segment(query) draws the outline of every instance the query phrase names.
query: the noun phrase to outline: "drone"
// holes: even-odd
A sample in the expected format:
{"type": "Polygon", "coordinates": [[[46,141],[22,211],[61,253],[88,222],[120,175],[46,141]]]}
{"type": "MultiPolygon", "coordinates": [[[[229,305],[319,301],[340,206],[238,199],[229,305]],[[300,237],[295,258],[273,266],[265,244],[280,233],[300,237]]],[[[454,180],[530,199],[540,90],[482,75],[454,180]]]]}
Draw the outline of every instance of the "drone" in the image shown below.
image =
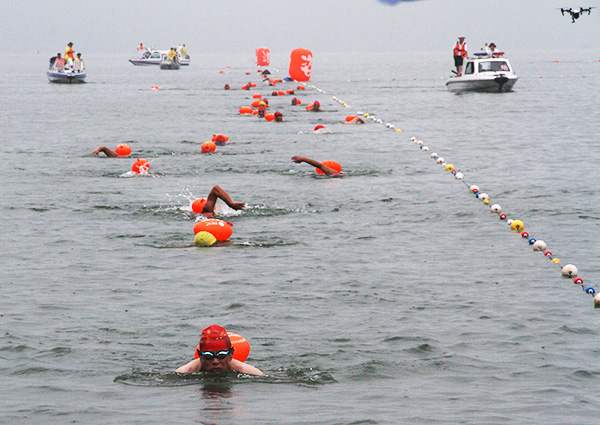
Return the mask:
{"type": "Polygon", "coordinates": [[[596,7],[590,7],[586,8],[580,7],[579,9],[574,10],[571,8],[565,9],[567,8],[560,8],[561,12],[561,13],[564,17],[565,13],[565,12],[570,14],[570,15],[572,19],[572,23],[574,23],[576,19],[577,19],[586,12],[589,16],[591,12],[591,8],[592,9],[596,7]]]}

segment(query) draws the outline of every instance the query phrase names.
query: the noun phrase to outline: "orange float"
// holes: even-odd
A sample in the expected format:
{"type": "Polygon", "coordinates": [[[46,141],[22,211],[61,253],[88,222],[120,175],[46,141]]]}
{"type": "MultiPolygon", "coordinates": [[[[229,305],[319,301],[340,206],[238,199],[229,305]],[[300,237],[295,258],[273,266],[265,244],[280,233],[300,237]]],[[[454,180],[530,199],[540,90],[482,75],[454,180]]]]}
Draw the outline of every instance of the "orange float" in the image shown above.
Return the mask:
{"type": "Polygon", "coordinates": [[[208,142],[204,142],[201,146],[201,153],[207,153],[214,152],[216,149],[216,145],[215,143],[211,141],[206,141],[208,142]]]}
{"type": "Polygon", "coordinates": [[[275,119],[275,115],[273,114],[265,114],[264,118],[268,121],[274,121],[275,119]]]}
{"type": "Polygon", "coordinates": [[[292,89],[288,89],[287,91],[286,89],[286,94],[294,94],[294,90],[292,89]]]}
{"type": "Polygon", "coordinates": [[[252,102],[251,106],[254,108],[258,107],[260,102],[262,101],[260,100],[256,100],[252,102]]]}
{"type": "Polygon", "coordinates": [[[148,173],[150,166],[150,164],[148,160],[144,159],[138,159],[133,163],[132,167],[132,171],[135,173],[142,174],[148,173]]]}
{"type": "Polygon", "coordinates": [[[239,108],[239,113],[242,114],[252,114],[253,109],[251,107],[247,106],[244,106],[239,108]]]}
{"type": "Polygon", "coordinates": [[[257,62],[257,66],[269,66],[270,60],[270,50],[267,48],[257,48],[256,51],[257,62]]]}
{"type": "MultiPolygon", "coordinates": [[[[236,333],[231,332],[227,332],[231,342],[231,345],[234,349],[233,355],[233,359],[243,362],[247,359],[250,351],[250,345],[248,341],[242,336],[236,333]]],[[[200,344],[197,345],[194,356],[197,360],[199,358],[200,344]]]]}
{"type": "Polygon", "coordinates": [[[315,131],[315,132],[320,129],[325,128],[327,128],[323,125],[318,125],[314,127],[313,131],[315,131]]]}
{"type": "Polygon", "coordinates": [[[309,81],[311,76],[312,60],[312,53],[310,50],[302,48],[297,48],[292,51],[290,60],[289,73],[290,78],[296,81],[309,81]]]}
{"type": "Polygon", "coordinates": [[[255,93],[251,96],[256,99],[260,99],[262,97],[260,93],[255,93]]]}
{"type": "Polygon", "coordinates": [[[199,199],[194,200],[191,205],[192,211],[196,213],[201,214],[205,204],[206,204],[207,200],[208,199],[203,198],[199,198],[199,199]]]}
{"type": "Polygon", "coordinates": [[[132,153],[130,152],[132,151],[129,145],[125,144],[121,144],[116,147],[115,152],[120,156],[126,156],[132,153]]]}
{"type": "Polygon", "coordinates": [[[284,96],[286,94],[285,91],[281,90],[280,90],[276,93],[280,96],[284,96]]]}
{"type": "Polygon", "coordinates": [[[228,240],[232,233],[231,223],[225,222],[221,220],[212,218],[200,221],[196,223],[193,230],[195,235],[196,234],[201,231],[205,231],[211,234],[219,241],[223,241],[228,240]]]}
{"type": "Polygon", "coordinates": [[[253,110],[253,115],[256,115],[254,116],[258,115],[258,110],[253,110]]]}
{"type": "MultiPolygon", "coordinates": [[[[325,160],[327,161],[323,161],[320,163],[334,170],[338,173],[340,173],[342,168],[340,164],[338,162],[331,160],[325,160]]],[[[324,175],[325,173],[319,169],[317,167],[316,170],[317,174],[321,174],[324,175]]]]}
{"type": "Polygon", "coordinates": [[[305,87],[301,85],[299,85],[298,84],[297,89],[301,90],[305,90],[305,87]]]}
{"type": "Polygon", "coordinates": [[[351,115],[347,116],[346,115],[345,121],[348,122],[349,122],[357,118],[357,116],[351,115]]]}
{"type": "Polygon", "coordinates": [[[314,104],[312,103],[308,105],[307,105],[305,109],[308,111],[313,109],[314,108],[314,104]]]}
{"type": "Polygon", "coordinates": [[[250,82],[251,87],[256,87],[257,84],[252,82],[251,84],[250,82]]]}

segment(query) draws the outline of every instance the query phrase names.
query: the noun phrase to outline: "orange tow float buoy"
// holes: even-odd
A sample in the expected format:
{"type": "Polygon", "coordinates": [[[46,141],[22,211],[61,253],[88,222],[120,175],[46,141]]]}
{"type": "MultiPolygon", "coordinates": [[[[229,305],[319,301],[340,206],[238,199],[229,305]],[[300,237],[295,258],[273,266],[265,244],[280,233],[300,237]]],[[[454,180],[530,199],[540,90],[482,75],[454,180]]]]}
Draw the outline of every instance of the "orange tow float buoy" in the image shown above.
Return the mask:
{"type": "Polygon", "coordinates": [[[216,149],[216,145],[215,143],[211,141],[206,141],[208,142],[204,142],[201,146],[201,153],[207,153],[214,152],[216,149]]]}
{"type": "MultiPolygon", "coordinates": [[[[320,163],[334,170],[338,173],[342,172],[341,171],[342,167],[338,162],[331,160],[325,160],[327,161],[323,161],[320,163]]],[[[319,169],[317,167],[316,170],[317,174],[321,174],[324,175],[325,173],[319,169]]]]}
{"type": "Polygon", "coordinates": [[[125,144],[121,144],[116,147],[115,152],[120,156],[126,156],[132,153],[130,152],[132,151],[129,145],[125,144]]]}
{"type": "Polygon", "coordinates": [[[133,163],[132,168],[132,172],[140,174],[144,174],[148,173],[150,166],[150,164],[148,160],[144,159],[138,159],[133,163]]]}
{"type": "Polygon", "coordinates": [[[231,223],[225,222],[221,220],[212,218],[214,219],[208,219],[197,222],[193,230],[195,235],[196,234],[202,231],[205,231],[211,234],[219,241],[223,241],[228,240],[232,233],[231,223]]]}
{"type": "Polygon", "coordinates": [[[252,114],[253,108],[248,106],[244,106],[239,108],[239,113],[242,114],[252,114]]]}
{"type": "Polygon", "coordinates": [[[260,99],[262,97],[260,93],[255,93],[251,96],[256,99],[260,99]]]}

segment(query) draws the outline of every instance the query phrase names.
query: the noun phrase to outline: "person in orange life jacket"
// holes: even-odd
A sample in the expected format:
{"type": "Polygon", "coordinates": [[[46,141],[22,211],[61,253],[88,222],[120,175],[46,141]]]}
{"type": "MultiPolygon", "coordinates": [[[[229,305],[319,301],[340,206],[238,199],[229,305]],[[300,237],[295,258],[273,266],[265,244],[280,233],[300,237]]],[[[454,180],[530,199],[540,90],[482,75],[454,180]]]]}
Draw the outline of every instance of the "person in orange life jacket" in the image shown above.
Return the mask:
{"type": "Polygon", "coordinates": [[[56,68],[60,71],[65,67],[65,63],[66,63],[64,58],[62,58],[60,53],[57,53],[57,55],[54,64],[56,68]]]}
{"type": "Polygon", "coordinates": [[[235,372],[261,376],[265,374],[257,368],[233,358],[233,353],[234,349],[224,327],[216,325],[212,325],[203,330],[198,348],[197,349],[198,358],[176,369],[175,373],[188,373],[207,372],[212,373],[235,372]]]}
{"type": "Polygon", "coordinates": [[[464,41],[465,37],[461,36],[458,40],[453,51],[455,65],[457,69],[456,70],[456,76],[461,76],[462,74],[463,61],[467,56],[467,45],[464,41]]]}

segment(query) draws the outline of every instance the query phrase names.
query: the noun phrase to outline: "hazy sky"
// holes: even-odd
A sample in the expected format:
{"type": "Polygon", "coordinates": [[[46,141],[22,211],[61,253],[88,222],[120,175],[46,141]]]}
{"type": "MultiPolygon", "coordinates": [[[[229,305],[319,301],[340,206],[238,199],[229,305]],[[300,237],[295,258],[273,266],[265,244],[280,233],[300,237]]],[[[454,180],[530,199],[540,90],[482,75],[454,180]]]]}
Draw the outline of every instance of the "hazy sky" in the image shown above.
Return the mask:
{"type": "Polygon", "coordinates": [[[566,50],[590,59],[600,60],[600,7],[572,24],[569,17],[561,15],[559,7],[600,6],[600,0],[426,0],[387,5],[377,0],[215,0],[211,1],[143,0],[138,1],[118,0],[0,0],[2,23],[0,30],[1,49],[3,54],[13,54],[17,51],[50,55],[64,50],[67,42],[74,41],[76,51],[88,53],[133,53],[139,41],[162,48],[185,42],[191,54],[226,52],[252,55],[257,47],[268,47],[273,54],[290,51],[297,47],[306,47],[315,53],[372,51],[405,54],[423,51],[449,51],[459,35],[465,35],[471,51],[479,50],[486,41],[494,41],[501,50],[511,51],[566,50]]]}

